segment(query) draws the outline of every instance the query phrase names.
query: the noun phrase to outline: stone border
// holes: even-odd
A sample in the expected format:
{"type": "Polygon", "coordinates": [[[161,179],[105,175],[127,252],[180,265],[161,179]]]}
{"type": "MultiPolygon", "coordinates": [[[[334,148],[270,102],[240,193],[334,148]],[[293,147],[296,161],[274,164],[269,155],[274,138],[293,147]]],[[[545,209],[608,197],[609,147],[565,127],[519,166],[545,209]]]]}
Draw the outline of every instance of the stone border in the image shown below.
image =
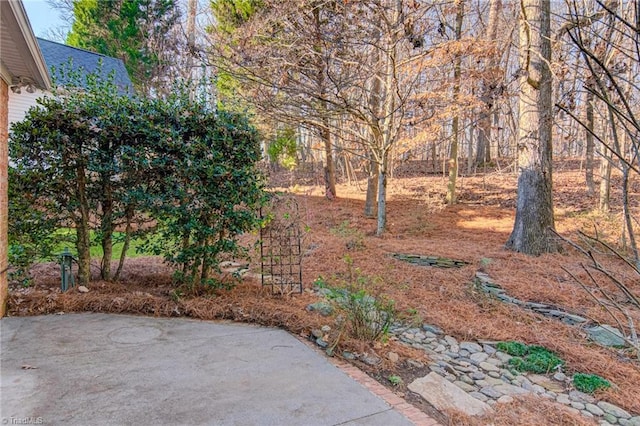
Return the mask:
{"type": "Polygon", "coordinates": [[[568,325],[583,327],[588,334],[590,339],[599,344],[606,347],[624,347],[628,345],[619,329],[607,324],[601,325],[581,316],[563,311],[557,307],[552,305],[534,302],[526,302],[511,296],[507,295],[505,290],[501,286],[496,283],[485,273],[477,271],[475,275],[474,280],[474,287],[496,299],[534,312],[543,316],[558,320],[568,325]]]}
{"type": "Polygon", "coordinates": [[[592,396],[573,389],[570,378],[561,371],[555,372],[552,377],[544,375],[517,372],[507,367],[511,356],[496,349],[496,342],[488,341],[470,341],[460,342],[452,336],[446,334],[437,326],[425,324],[420,328],[415,327],[409,328],[397,323],[391,330],[392,337],[409,346],[424,350],[432,361],[428,366],[432,373],[436,373],[466,392],[471,396],[491,406],[496,404],[512,402],[514,396],[529,394],[537,396],[562,404],[568,410],[600,421],[601,425],[619,424],[625,426],[640,426],[640,416],[632,414],[615,405],[602,401],[598,401],[592,396]]]}

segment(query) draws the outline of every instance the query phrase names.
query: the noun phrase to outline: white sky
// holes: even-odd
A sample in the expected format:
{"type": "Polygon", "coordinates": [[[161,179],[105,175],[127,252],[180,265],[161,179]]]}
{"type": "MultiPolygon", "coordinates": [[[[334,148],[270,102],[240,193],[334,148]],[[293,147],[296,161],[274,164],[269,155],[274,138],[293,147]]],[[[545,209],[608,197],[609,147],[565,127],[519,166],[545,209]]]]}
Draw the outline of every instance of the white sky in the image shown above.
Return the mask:
{"type": "Polygon", "coordinates": [[[56,29],[66,26],[68,24],[59,17],[60,13],[56,9],[52,8],[46,0],[22,0],[31,24],[34,34],[39,37],[56,41],[64,41],[51,36],[56,29]]]}

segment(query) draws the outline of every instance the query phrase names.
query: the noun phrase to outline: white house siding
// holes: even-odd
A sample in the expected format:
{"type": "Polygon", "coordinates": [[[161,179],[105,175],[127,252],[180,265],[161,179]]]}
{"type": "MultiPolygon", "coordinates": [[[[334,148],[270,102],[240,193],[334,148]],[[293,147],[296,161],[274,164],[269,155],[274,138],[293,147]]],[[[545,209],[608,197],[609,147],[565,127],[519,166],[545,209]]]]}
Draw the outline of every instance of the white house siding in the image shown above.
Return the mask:
{"type": "Polygon", "coordinates": [[[25,87],[21,87],[21,94],[14,93],[9,89],[9,97],[8,120],[9,124],[23,120],[29,108],[36,105],[36,99],[48,93],[39,89],[32,93],[28,93],[25,87]]]}

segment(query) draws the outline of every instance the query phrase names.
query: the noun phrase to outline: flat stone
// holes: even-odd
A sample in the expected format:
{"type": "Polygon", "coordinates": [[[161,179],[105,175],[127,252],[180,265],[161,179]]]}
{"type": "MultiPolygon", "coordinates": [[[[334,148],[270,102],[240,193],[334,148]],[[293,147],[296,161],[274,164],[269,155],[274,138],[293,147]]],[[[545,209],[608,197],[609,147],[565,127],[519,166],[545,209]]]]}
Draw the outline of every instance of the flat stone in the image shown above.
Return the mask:
{"type": "Polygon", "coordinates": [[[526,383],[530,385],[531,385],[531,383],[529,379],[525,376],[523,375],[519,375],[517,376],[516,376],[515,380],[522,385],[526,383]]]}
{"type": "Polygon", "coordinates": [[[580,391],[574,390],[569,392],[569,396],[572,401],[586,403],[595,403],[596,399],[592,396],[582,392],[580,391]]]}
{"type": "Polygon", "coordinates": [[[470,385],[474,385],[475,383],[469,376],[465,375],[461,375],[459,378],[459,380],[470,385]]]}
{"type": "Polygon", "coordinates": [[[562,382],[566,381],[567,377],[564,373],[558,372],[554,374],[553,377],[556,380],[562,382]]]}
{"type": "Polygon", "coordinates": [[[502,375],[498,372],[494,371],[490,371],[489,373],[488,371],[488,375],[493,378],[499,379],[501,376],[502,375]]]}
{"type": "Polygon", "coordinates": [[[466,392],[471,392],[479,390],[474,386],[459,380],[456,381],[454,381],[453,384],[454,384],[466,392]]]}
{"type": "Polygon", "coordinates": [[[399,356],[397,353],[393,352],[389,352],[387,355],[387,358],[393,363],[397,363],[399,360],[399,356]]]}
{"type": "Polygon", "coordinates": [[[588,411],[587,410],[583,410],[579,413],[586,417],[590,418],[594,418],[594,415],[588,411]]]}
{"type": "Polygon", "coordinates": [[[550,396],[551,398],[555,400],[555,399],[558,395],[559,394],[555,394],[557,393],[550,391],[546,391],[544,395],[550,396]]]}
{"type": "Polygon", "coordinates": [[[506,383],[502,380],[497,378],[489,377],[487,377],[485,380],[491,384],[491,386],[493,386],[505,384],[506,383]]]}
{"type": "MultiPolygon", "coordinates": [[[[568,395],[564,394],[559,394],[556,399],[557,402],[565,405],[569,405],[571,404],[571,400],[570,400],[568,395]]],[[[574,407],[575,408],[581,409],[582,408],[574,407]]]]}
{"type": "Polygon", "coordinates": [[[509,361],[512,357],[512,356],[500,351],[496,351],[496,352],[493,356],[505,363],[509,362],[509,361]]]}
{"type": "Polygon", "coordinates": [[[460,373],[455,370],[451,365],[443,361],[439,361],[438,364],[443,370],[449,374],[456,376],[456,377],[460,375],[460,373]]]}
{"type": "Polygon", "coordinates": [[[482,348],[478,343],[472,342],[463,342],[459,344],[460,348],[461,349],[466,350],[471,353],[473,354],[475,353],[482,352],[482,348]]]}
{"type": "Polygon", "coordinates": [[[623,426],[640,426],[640,416],[636,416],[628,419],[618,419],[618,423],[623,426]]]}
{"type": "Polygon", "coordinates": [[[483,362],[490,356],[486,353],[482,352],[477,352],[470,355],[470,359],[475,363],[478,363],[483,362]]]}
{"type": "Polygon", "coordinates": [[[458,365],[457,365],[453,368],[456,368],[456,370],[466,373],[471,373],[477,371],[477,367],[465,367],[458,365]]]}
{"type": "Polygon", "coordinates": [[[458,353],[460,357],[465,357],[465,358],[469,357],[470,353],[470,352],[466,350],[460,349],[460,351],[458,353]]]}
{"type": "Polygon", "coordinates": [[[487,376],[483,373],[478,371],[478,372],[471,373],[470,376],[473,380],[481,380],[485,378],[487,376]]]}
{"type": "Polygon", "coordinates": [[[541,386],[546,389],[552,391],[559,393],[564,391],[564,386],[552,380],[545,376],[532,374],[528,376],[528,377],[531,382],[541,386]]]}
{"type": "Polygon", "coordinates": [[[442,376],[445,376],[447,373],[441,368],[437,366],[432,365],[428,367],[431,371],[436,373],[442,376]]]}
{"type": "Polygon", "coordinates": [[[505,383],[494,386],[493,388],[499,392],[505,395],[522,395],[530,393],[526,390],[520,387],[505,383]]]}
{"type": "Polygon", "coordinates": [[[549,305],[538,303],[532,302],[528,302],[524,305],[528,308],[537,310],[538,309],[548,309],[549,307],[549,305]]]}
{"type": "Polygon", "coordinates": [[[449,351],[455,353],[459,353],[459,346],[457,345],[451,345],[449,349],[449,351]]]}
{"type": "Polygon", "coordinates": [[[458,346],[458,341],[453,337],[445,334],[444,339],[448,345],[453,346],[458,346]]]}
{"type": "Polygon", "coordinates": [[[492,409],[485,403],[471,396],[455,385],[447,381],[435,373],[431,373],[426,376],[415,380],[408,386],[409,390],[420,395],[438,410],[442,411],[451,410],[451,409],[460,411],[469,416],[482,415],[492,412],[492,409]]]}
{"type": "Polygon", "coordinates": [[[470,392],[469,395],[481,401],[486,402],[488,399],[488,397],[480,392],[474,391],[475,392],[470,392]]]}
{"type": "Polygon", "coordinates": [[[534,392],[537,394],[542,394],[546,393],[546,390],[542,386],[534,384],[535,385],[532,385],[533,392],[534,392]]]}
{"type": "Polygon", "coordinates": [[[598,416],[602,416],[604,415],[604,411],[602,409],[595,405],[590,403],[587,403],[585,406],[585,410],[593,414],[598,416]]]}
{"type": "Polygon", "coordinates": [[[437,326],[429,324],[423,324],[422,326],[422,330],[426,331],[424,332],[429,332],[435,334],[443,334],[443,330],[437,326]]]}
{"type": "Polygon", "coordinates": [[[484,352],[485,352],[490,355],[494,354],[496,351],[496,349],[492,346],[487,344],[483,344],[483,348],[484,352]]]}
{"type": "Polygon", "coordinates": [[[503,395],[497,399],[497,403],[505,404],[510,403],[511,403],[514,401],[513,397],[512,397],[508,395],[503,395]]]}
{"type": "Polygon", "coordinates": [[[439,345],[433,349],[436,353],[440,353],[445,351],[446,349],[444,345],[439,345]]]}
{"type": "Polygon", "coordinates": [[[498,398],[503,395],[502,394],[494,388],[490,386],[486,387],[484,387],[479,391],[483,394],[491,398],[497,399],[498,398]]]}
{"type": "Polygon", "coordinates": [[[588,320],[578,315],[573,314],[569,314],[565,313],[564,315],[564,319],[567,319],[574,323],[583,323],[588,321],[588,320]]]}
{"type": "Polygon", "coordinates": [[[624,346],[626,342],[621,332],[616,328],[610,325],[606,325],[597,326],[589,328],[586,328],[587,334],[588,332],[590,338],[596,342],[604,346],[624,346]]]}
{"type": "Polygon", "coordinates": [[[509,371],[504,369],[500,371],[503,377],[504,377],[510,381],[515,379],[515,376],[509,371]]]}
{"type": "Polygon", "coordinates": [[[480,362],[478,366],[482,369],[486,371],[494,371],[499,372],[500,370],[498,367],[490,363],[486,362],[480,362]]]}
{"type": "Polygon", "coordinates": [[[486,362],[496,366],[498,367],[502,367],[504,363],[499,359],[491,357],[489,358],[488,358],[486,362]]]}
{"type": "Polygon", "coordinates": [[[609,403],[605,401],[600,401],[597,405],[606,413],[608,413],[618,418],[628,419],[632,416],[628,412],[617,406],[609,403]]]}
{"type": "Polygon", "coordinates": [[[522,388],[531,392],[535,392],[535,390],[534,386],[538,386],[536,385],[531,384],[531,382],[527,381],[520,384],[522,388]]]}
{"type": "Polygon", "coordinates": [[[617,424],[618,422],[618,418],[615,416],[611,414],[607,413],[604,414],[603,419],[611,424],[617,424]]]}
{"type": "Polygon", "coordinates": [[[451,358],[456,359],[460,357],[461,356],[457,353],[455,353],[448,351],[444,353],[451,358]]]}
{"type": "Polygon", "coordinates": [[[584,410],[585,408],[585,404],[578,402],[570,402],[571,407],[572,407],[579,410],[584,410]]]}

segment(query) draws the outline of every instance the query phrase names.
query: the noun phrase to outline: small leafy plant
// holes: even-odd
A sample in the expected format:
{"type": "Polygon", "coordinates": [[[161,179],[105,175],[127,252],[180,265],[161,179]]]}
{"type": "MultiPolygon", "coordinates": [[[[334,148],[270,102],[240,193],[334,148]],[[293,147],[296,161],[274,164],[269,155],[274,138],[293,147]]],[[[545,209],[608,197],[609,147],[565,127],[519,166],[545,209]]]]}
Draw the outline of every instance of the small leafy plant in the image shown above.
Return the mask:
{"type": "Polygon", "coordinates": [[[539,374],[546,374],[563,365],[566,363],[553,352],[541,346],[533,345],[527,345],[520,342],[512,341],[507,342],[501,342],[496,345],[497,349],[505,352],[512,356],[508,363],[516,370],[523,372],[531,372],[539,374]]]}
{"type": "Polygon", "coordinates": [[[390,375],[388,378],[389,382],[394,386],[398,386],[403,383],[403,381],[401,377],[397,375],[390,375]]]}
{"type": "Polygon", "coordinates": [[[396,314],[394,301],[386,298],[382,294],[372,295],[375,285],[370,278],[362,274],[358,268],[353,268],[353,261],[347,256],[344,261],[348,266],[348,271],[346,279],[334,286],[328,285],[324,279],[319,278],[315,283],[328,300],[341,315],[350,333],[354,338],[371,341],[375,341],[386,335],[394,319],[396,314]]]}
{"type": "Polygon", "coordinates": [[[505,342],[499,342],[496,346],[497,349],[508,354],[512,356],[516,356],[520,357],[524,356],[527,352],[528,346],[520,342],[514,341],[507,341],[505,342]]]}
{"type": "Polygon", "coordinates": [[[581,373],[576,373],[573,377],[573,383],[576,389],[582,392],[592,394],[600,390],[606,389],[611,387],[611,383],[607,380],[597,375],[581,373]]]}

